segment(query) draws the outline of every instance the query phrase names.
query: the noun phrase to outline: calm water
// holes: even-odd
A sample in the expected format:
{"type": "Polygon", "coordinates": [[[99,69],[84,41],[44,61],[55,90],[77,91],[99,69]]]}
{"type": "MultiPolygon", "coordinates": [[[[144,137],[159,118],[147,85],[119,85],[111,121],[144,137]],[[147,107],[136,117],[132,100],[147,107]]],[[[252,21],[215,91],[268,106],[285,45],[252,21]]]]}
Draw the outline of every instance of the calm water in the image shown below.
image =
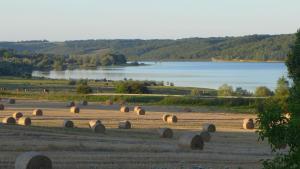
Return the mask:
{"type": "Polygon", "coordinates": [[[138,80],[152,80],[168,82],[173,82],[177,86],[203,87],[210,88],[216,88],[226,83],[235,87],[239,87],[239,86],[252,91],[258,86],[266,86],[272,89],[276,88],[276,82],[279,77],[283,75],[286,75],[287,71],[284,63],[243,63],[221,62],[161,62],[157,63],[151,62],[145,62],[150,65],[144,66],[112,67],[99,68],[96,70],[75,70],[57,71],[43,72],[37,71],[33,72],[33,76],[39,76],[58,79],[101,79],[105,78],[109,80],[120,80],[124,78],[138,80]]]}

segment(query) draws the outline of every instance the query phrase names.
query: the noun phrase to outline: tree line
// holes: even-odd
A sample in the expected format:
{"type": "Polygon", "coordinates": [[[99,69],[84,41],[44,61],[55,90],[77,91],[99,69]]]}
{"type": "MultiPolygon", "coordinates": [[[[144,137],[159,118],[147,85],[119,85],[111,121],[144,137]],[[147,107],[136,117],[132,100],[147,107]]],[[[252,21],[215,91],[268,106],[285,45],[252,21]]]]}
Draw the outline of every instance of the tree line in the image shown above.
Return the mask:
{"type": "Polygon", "coordinates": [[[127,60],[125,56],[121,54],[113,53],[98,54],[85,56],[63,55],[45,54],[41,54],[26,52],[21,52],[14,50],[2,49],[0,52],[0,76],[30,76],[33,70],[62,70],[80,68],[95,68],[99,66],[103,66],[118,65],[126,64],[127,60]]]}
{"type": "Polygon", "coordinates": [[[264,61],[277,60],[282,61],[285,59],[290,47],[292,46],[295,39],[295,34],[288,34],[286,35],[255,35],[236,37],[222,37],[200,38],[190,38],[174,40],[140,40],[136,39],[130,40],[83,40],[59,42],[39,41],[4,42],[0,42],[0,49],[10,48],[20,51],[27,51],[37,53],[43,53],[59,55],[89,55],[100,54],[104,51],[108,50],[124,54],[130,60],[200,60],[211,60],[212,58],[228,60],[251,60],[264,61]]]}

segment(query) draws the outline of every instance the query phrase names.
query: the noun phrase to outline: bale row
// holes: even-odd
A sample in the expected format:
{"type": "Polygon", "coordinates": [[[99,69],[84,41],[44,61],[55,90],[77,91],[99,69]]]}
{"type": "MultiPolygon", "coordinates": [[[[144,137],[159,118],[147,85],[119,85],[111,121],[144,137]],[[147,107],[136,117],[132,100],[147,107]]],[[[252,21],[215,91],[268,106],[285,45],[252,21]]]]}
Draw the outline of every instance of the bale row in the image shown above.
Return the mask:
{"type": "Polygon", "coordinates": [[[43,111],[40,109],[36,109],[34,110],[33,111],[33,115],[36,116],[43,116],[43,111]]]}
{"type": "Polygon", "coordinates": [[[74,106],[70,108],[70,112],[73,113],[78,114],[80,112],[80,108],[76,106],[74,106]]]}
{"type": "Polygon", "coordinates": [[[171,123],[177,123],[178,121],[178,120],[177,116],[168,114],[164,114],[162,118],[164,122],[171,123]]]}
{"type": "Polygon", "coordinates": [[[92,131],[95,133],[105,133],[106,129],[104,125],[100,123],[98,123],[92,126],[91,127],[92,131]]]}
{"type": "Polygon", "coordinates": [[[117,126],[121,129],[130,129],[131,127],[131,123],[129,121],[125,120],[126,121],[121,121],[119,122],[119,126],[117,126]]]}
{"type": "Polygon", "coordinates": [[[216,132],[216,126],[213,124],[209,123],[205,123],[204,125],[203,123],[203,131],[212,132],[216,132]]]}
{"type": "Polygon", "coordinates": [[[146,113],[144,109],[139,109],[136,111],[137,115],[145,115],[145,113],[146,113]]]}
{"type": "Polygon", "coordinates": [[[89,123],[89,127],[92,128],[92,126],[99,124],[101,124],[101,121],[99,120],[90,120],[89,123]]]}
{"type": "Polygon", "coordinates": [[[10,116],[11,117],[5,117],[2,119],[2,123],[5,124],[11,125],[16,124],[16,119],[10,116]]]}
{"type": "Polygon", "coordinates": [[[130,111],[129,107],[125,106],[123,106],[120,108],[120,112],[129,112],[130,111]]]}
{"type": "Polygon", "coordinates": [[[25,152],[18,156],[15,161],[15,169],[52,169],[52,161],[46,156],[37,152],[25,152]]]}
{"type": "Polygon", "coordinates": [[[100,120],[90,120],[89,122],[89,126],[92,130],[93,132],[98,133],[105,133],[106,128],[105,127],[101,122],[100,120]]]}
{"type": "Polygon", "coordinates": [[[254,120],[250,118],[251,119],[246,118],[248,119],[244,119],[243,122],[243,129],[254,129],[255,125],[254,124],[254,120]]]}
{"type": "Polygon", "coordinates": [[[21,117],[18,119],[17,120],[13,117],[9,116],[10,117],[6,117],[2,119],[2,122],[3,124],[12,125],[16,124],[20,125],[27,126],[31,125],[31,119],[28,117],[21,117]]]}
{"type": "Polygon", "coordinates": [[[73,128],[74,126],[74,125],[73,121],[69,120],[64,120],[63,123],[63,127],[68,128],[73,128]]]}
{"type": "Polygon", "coordinates": [[[31,119],[28,117],[22,117],[17,120],[18,125],[28,126],[31,125],[31,119]]]}
{"type": "Polygon", "coordinates": [[[135,106],[134,108],[134,112],[137,112],[138,109],[142,109],[142,107],[140,106],[135,106]]]}
{"type": "Polygon", "coordinates": [[[185,133],[187,134],[184,134],[179,137],[178,144],[179,147],[184,149],[201,150],[202,150],[204,146],[204,142],[203,138],[199,135],[190,133],[185,133]]]}
{"type": "Polygon", "coordinates": [[[173,137],[173,133],[172,129],[168,128],[159,128],[158,131],[159,136],[162,138],[172,138],[173,137]]]}
{"type": "Polygon", "coordinates": [[[16,112],[14,113],[13,114],[13,118],[15,118],[17,120],[22,117],[23,117],[23,113],[21,112],[16,112]]]}

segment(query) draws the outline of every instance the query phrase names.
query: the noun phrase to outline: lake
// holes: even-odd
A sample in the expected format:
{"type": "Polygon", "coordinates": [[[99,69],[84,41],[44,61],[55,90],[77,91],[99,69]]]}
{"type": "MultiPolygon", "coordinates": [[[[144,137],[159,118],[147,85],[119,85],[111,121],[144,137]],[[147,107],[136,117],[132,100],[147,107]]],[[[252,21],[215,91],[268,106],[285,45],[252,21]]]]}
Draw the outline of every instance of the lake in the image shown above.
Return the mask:
{"type": "Polygon", "coordinates": [[[276,82],[279,77],[287,74],[287,69],[284,63],[260,63],[230,62],[143,62],[149,65],[141,66],[122,66],[100,67],[95,70],[76,70],[54,71],[47,72],[35,71],[33,72],[33,76],[38,77],[44,77],[56,79],[101,79],[105,78],[109,80],[121,80],[125,78],[136,80],[151,80],[169,82],[173,82],[177,86],[195,87],[214,88],[216,89],[223,84],[228,84],[234,87],[242,87],[249,90],[254,91],[257,86],[266,86],[272,89],[276,88],[276,82]]]}

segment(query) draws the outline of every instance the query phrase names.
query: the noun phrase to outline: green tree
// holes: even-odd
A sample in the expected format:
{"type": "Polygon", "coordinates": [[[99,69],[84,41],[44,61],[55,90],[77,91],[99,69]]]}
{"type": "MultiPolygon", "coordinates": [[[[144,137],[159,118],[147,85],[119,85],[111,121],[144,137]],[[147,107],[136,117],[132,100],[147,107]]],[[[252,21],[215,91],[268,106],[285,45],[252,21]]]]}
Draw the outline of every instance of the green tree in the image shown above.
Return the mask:
{"type": "MultiPolygon", "coordinates": [[[[286,63],[288,69],[289,77],[293,80],[292,86],[289,90],[289,95],[287,101],[287,107],[290,114],[290,119],[285,116],[286,111],[285,107],[280,104],[280,99],[275,96],[267,100],[264,104],[260,104],[258,107],[258,121],[259,127],[258,131],[260,139],[264,140],[266,137],[274,152],[286,145],[290,146],[287,154],[279,154],[273,159],[264,161],[263,163],[264,169],[299,169],[300,167],[300,124],[300,30],[298,30],[296,34],[297,39],[289,54],[286,63]]],[[[279,85],[283,84],[282,80],[279,85]]]]}
{"type": "Polygon", "coordinates": [[[115,89],[117,93],[127,93],[138,94],[149,93],[148,87],[143,83],[138,82],[134,81],[132,82],[121,82],[116,85],[116,89],[115,89]]]}
{"type": "Polygon", "coordinates": [[[60,60],[55,60],[53,65],[53,69],[56,70],[63,70],[63,62],[60,60]]]}
{"type": "Polygon", "coordinates": [[[203,90],[196,88],[195,88],[191,90],[191,95],[194,96],[199,96],[203,95],[203,90]]]}
{"type": "Polygon", "coordinates": [[[101,59],[101,65],[103,66],[107,66],[112,65],[112,62],[110,58],[104,57],[106,58],[101,59]]]}
{"type": "Polygon", "coordinates": [[[244,89],[241,87],[237,87],[234,92],[236,96],[249,96],[252,94],[250,92],[245,89],[244,89]]]}
{"type": "Polygon", "coordinates": [[[266,97],[274,95],[273,94],[273,92],[268,88],[264,86],[260,86],[256,88],[255,92],[255,96],[260,97],[266,97]]]}
{"type": "Polygon", "coordinates": [[[228,85],[229,84],[224,84],[218,88],[218,95],[221,96],[233,96],[234,94],[233,87],[228,85]]]}
{"type": "Polygon", "coordinates": [[[85,84],[80,84],[82,85],[78,85],[76,91],[78,92],[76,93],[83,94],[88,94],[93,92],[92,88],[89,86],[85,84]]]}

